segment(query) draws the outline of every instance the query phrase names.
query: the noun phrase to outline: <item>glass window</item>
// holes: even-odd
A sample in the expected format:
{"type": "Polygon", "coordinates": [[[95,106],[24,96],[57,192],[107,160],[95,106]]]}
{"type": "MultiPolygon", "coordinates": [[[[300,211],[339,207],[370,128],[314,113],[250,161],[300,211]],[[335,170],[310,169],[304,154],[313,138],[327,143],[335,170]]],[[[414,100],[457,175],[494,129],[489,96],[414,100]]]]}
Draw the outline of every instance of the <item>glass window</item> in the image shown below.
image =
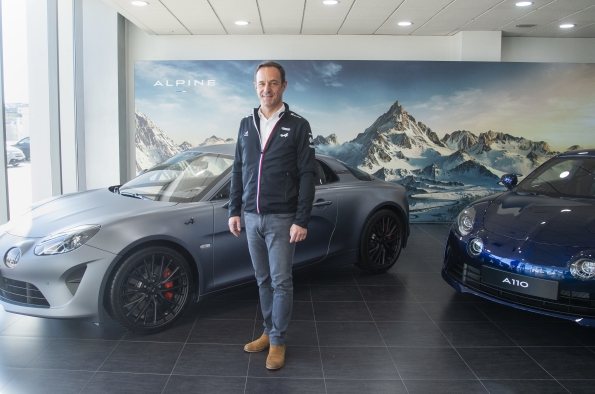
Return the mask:
{"type": "Polygon", "coordinates": [[[119,188],[119,193],[125,196],[169,202],[186,202],[197,201],[230,170],[233,163],[233,158],[221,155],[198,152],[184,152],[171,158],[165,162],[150,169],[119,188]]]}

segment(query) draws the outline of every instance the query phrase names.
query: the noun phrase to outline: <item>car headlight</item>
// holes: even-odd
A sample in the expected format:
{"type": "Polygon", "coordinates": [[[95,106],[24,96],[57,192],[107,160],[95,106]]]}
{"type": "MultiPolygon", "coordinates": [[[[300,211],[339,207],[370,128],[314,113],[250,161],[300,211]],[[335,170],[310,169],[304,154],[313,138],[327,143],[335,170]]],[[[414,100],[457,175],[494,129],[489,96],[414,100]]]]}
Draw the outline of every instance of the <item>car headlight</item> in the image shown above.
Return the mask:
{"type": "Polygon", "coordinates": [[[475,209],[471,207],[468,207],[461,212],[458,216],[456,222],[456,228],[460,235],[464,236],[469,234],[473,229],[476,213],[475,209]]]}
{"type": "Polygon", "coordinates": [[[595,260],[588,258],[581,258],[573,262],[570,266],[570,271],[573,276],[574,277],[581,280],[587,280],[595,278],[595,260]]]}
{"type": "Polygon", "coordinates": [[[51,255],[67,253],[76,249],[83,245],[99,231],[101,227],[98,225],[86,225],[84,226],[79,226],[51,236],[41,241],[40,244],[35,247],[34,251],[35,255],[51,255]]]}

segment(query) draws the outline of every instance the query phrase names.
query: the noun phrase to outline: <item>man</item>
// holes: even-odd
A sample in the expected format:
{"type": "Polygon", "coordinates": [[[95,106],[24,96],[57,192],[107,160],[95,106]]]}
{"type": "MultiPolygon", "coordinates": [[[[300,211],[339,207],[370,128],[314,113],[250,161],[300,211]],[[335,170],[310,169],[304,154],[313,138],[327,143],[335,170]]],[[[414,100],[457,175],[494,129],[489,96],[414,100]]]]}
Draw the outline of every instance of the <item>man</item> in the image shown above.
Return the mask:
{"type": "Polygon", "coordinates": [[[285,346],[286,332],[291,316],[293,301],[292,267],[295,245],[306,238],[308,224],[314,197],[315,153],[310,126],[306,120],[289,110],[289,106],[281,100],[287,85],[284,68],[276,62],[263,62],[256,68],[254,85],[261,105],[241,121],[232,171],[229,211],[229,229],[235,236],[239,236],[241,227],[240,223],[241,205],[244,204],[245,222],[249,249],[260,293],[260,304],[264,319],[264,332],[260,338],[244,346],[245,352],[259,352],[270,348],[265,367],[272,370],[281,368],[285,362],[285,346]]]}

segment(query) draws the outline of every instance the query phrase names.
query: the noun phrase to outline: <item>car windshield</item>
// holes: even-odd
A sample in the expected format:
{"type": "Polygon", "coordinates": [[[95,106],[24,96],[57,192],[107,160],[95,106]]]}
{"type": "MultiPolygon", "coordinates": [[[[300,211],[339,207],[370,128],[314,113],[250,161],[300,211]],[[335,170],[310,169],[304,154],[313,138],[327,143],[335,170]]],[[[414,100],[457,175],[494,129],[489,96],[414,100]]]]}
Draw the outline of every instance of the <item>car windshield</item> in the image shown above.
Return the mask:
{"type": "Polygon", "coordinates": [[[554,197],[562,197],[585,198],[595,199],[595,158],[591,157],[566,157],[549,161],[532,173],[519,184],[516,189],[517,192],[526,192],[554,197]]]}
{"type": "Polygon", "coordinates": [[[145,172],[119,188],[120,194],[131,197],[168,202],[190,202],[200,200],[213,185],[220,179],[228,173],[233,162],[233,158],[227,156],[193,151],[186,151],[175,156],[145,172]]]}

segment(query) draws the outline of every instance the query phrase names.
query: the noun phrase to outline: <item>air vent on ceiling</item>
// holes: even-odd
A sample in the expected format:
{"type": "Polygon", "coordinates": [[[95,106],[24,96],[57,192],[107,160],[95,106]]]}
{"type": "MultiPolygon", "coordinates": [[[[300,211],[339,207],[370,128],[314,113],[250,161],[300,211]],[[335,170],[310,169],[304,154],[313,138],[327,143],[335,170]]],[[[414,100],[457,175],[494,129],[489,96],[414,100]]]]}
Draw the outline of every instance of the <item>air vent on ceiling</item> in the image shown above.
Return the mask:
{"type": "Polygon", "coordinates": [[[536,24],[519,24],[517,25],[516,26],[516,27],[523,28],[531,28],[536,26],[536,24]]]}

